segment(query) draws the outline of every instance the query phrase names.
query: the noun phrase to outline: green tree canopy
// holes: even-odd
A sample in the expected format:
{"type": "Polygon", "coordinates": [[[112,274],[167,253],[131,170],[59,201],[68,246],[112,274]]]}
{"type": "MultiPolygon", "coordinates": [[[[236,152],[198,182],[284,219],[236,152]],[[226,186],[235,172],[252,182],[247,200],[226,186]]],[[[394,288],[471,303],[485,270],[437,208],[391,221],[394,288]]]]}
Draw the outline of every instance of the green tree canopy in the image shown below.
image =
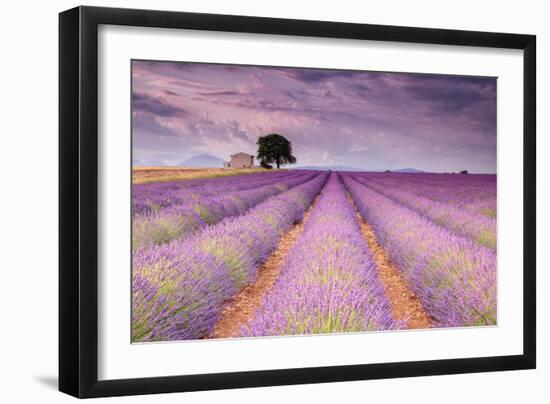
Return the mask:
{"type": "Polygon", "coordinates": [[[292,164],[296,163],[296,159],[292,154],[292,143],[282,135],[274,133],[259,137],[257,142],[258,148],[257,157],[261,162],[261,164],[275,164],[279,169],[281,165],[292,164]]]}

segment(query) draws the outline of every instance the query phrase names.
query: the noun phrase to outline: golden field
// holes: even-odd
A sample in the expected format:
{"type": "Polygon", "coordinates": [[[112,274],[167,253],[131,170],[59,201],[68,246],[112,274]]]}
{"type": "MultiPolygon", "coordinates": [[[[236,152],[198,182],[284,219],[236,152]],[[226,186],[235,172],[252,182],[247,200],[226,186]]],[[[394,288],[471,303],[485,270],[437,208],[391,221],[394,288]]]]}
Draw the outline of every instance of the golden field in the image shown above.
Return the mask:
{"type": "Polygon", "coordinates": [[[266,169],[259,167],[244,169],[207,168],[176,167],[172,166],[151,167],[135,166],[132,170],[132,180],[133,184],[181,180],[187,180],[203,178],[210,178],[226,176],[239,175],[267,171],[266,169]]]}

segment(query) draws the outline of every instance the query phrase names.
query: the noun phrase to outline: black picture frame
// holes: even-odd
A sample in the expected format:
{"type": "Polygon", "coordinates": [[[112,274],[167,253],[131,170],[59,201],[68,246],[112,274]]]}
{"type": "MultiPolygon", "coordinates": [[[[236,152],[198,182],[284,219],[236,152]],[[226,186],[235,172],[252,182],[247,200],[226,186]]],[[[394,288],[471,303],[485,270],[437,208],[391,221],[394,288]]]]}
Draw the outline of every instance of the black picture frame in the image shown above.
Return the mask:
{"type": "Polygon", "coordinates": [[[536,368],[536,144],[536,36],[529,35],[465,31],[287,19],[109,8],[79,7],[59,13],[59,269],[59,391],[81,398],[283,385],[495,371],[536,368]],[[498,48],[523,49],[524,73],[523,105],[524,181],[523,337],[523,355],[472,358],[272,370],[98,381],[98,106],[98,26],[102,24],[317,37],[498,48]]]}

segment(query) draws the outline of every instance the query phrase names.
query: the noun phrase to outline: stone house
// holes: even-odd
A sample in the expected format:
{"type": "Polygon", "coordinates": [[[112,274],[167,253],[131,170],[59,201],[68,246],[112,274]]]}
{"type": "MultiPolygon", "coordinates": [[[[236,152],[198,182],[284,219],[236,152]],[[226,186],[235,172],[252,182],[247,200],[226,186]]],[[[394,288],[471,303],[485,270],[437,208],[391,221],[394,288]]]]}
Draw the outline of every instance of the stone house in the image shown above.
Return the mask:
{"type": "Polygon", "coordinates": [[[240,152],[230,156],[230,161],[224,162],[224,168],[250,168],[254,167],[254,157],[255,156],[240,152]]]}

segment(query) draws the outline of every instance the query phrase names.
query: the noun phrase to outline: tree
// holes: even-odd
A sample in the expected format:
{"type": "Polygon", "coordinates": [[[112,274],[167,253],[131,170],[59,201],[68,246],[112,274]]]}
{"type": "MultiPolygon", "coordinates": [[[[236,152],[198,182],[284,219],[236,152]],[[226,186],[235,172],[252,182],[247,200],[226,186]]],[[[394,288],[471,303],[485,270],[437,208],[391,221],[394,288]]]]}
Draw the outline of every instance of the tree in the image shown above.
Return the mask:
{"type": "Polygon", "coordinates": [[[272,169],[272,165],[270,164],[269,164],[263,160],[260,161],[260,166],[263,168],[268,169],[272,169]]]}
{"type": "Polygon", "coordinates": [[[259,137],[257,142],[258,148],[257,157],[262,165],[276,164],[279,169],[281,165],[292,164],[296,163],[296,159],[292,154],[292,143],[280,134],[274,133],[259,137]]]}
{"type": "Polygon", "coordinates": [[[468,171],[466,170],[462,170],[461,172],[460,170],[460,174],[468,174],[468,171]]]}

